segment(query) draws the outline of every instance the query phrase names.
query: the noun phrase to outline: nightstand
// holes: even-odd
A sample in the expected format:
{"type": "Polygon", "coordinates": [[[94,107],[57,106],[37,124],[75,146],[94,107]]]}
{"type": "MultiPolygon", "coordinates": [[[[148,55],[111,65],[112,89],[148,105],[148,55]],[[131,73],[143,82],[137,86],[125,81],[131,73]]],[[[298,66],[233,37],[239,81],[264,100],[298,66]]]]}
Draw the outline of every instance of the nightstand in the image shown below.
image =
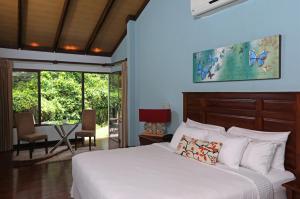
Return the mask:
{"type": "Polygon", "coordinates": [[[155,143],[164,142],[170,142],[173,136],[172,134],[167,134],[162,137],[153,136],[145,135],[141,134],[140,136],[139,134],[140,145],[147,145],[155,143]]]}
{"type": "Polygon", "coordinates": [[[287,195],[287,199],[300,199],[300,183],[296,180],[289,182],[282,185],[286,188],[287,195]]]}

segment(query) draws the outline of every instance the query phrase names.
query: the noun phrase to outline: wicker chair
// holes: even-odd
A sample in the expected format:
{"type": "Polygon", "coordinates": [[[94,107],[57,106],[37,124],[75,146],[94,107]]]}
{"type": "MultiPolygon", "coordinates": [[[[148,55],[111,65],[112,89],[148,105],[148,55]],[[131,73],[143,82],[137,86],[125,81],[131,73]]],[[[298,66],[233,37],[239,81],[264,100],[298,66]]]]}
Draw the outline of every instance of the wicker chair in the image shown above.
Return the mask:
{"type": "Polygon", "coordinates": [[[29,142],[30,146],[30,159],[32,159],[32,154],[34,149],[34,145],[36,141],[41,140],[45,140],[45,153],[48,154],[48,136],[45,134],[35,132],[34,117],[32,113],[28,112],[24,112],[20,113],[16,113],[15,116],[15,117],[17,132],[18,141],[17,148],[17,155],[19,155],[20,140],[21,141],[25,141],[29,142]]]}
{"type": "Polygon", "coordinates": [[[83,140],[82,144],[84,144],[84,139],[85,137],[89,137],[89,149],[91,152],[91,137],[95,138],[94,139],[94,146],[96,146],[96,111],[94,110],[83,110],[82,115],[82,127],[81,131],[76,132],[75,135],[75,150],[77,150],[77,137],[79,137],[83,138],[83,140]]]}

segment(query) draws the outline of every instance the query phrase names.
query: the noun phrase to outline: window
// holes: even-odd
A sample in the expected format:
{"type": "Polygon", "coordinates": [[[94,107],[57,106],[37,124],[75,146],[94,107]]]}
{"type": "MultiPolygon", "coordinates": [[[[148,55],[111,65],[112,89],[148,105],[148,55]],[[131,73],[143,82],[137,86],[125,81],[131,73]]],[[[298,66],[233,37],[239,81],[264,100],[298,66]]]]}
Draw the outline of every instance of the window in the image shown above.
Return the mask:
{"type": "Polygon", "coordinates": [[[121,114],[121,81],[122,81],[121,77],[121,73],[114,73],[110,75],[110,80],[109,78],[110,83],[110,87],[109,89],[110,95],[109,99],[110,114],[110,118],[120,118],[121,114]]]}
{"type": "Polygon", "coordinates": [[[84,108],[89,109],[95,109],[97,112],[97,130],[108,124],[109,88],[109,74],[89,73],[80,72],[36,71],[23,71],[17,70],[13,72],[13,108],[15,112],[20,112],[29,111],[33,112],[37,124],[50,124],[54,122],[68,120],[69,122],[78,123],[81,119],[81,113],[84,108]]]}
{"type": "Polygon", "coordinates": [[[117,142],[118,144],[119,142],[119,133],[121,132],[120,125],[122,116],[121,115],[121,96],[122,89],[121,84],[122,78],[121,73],[114,73],[110,75],[109,82],[109,137],[113,139],[112,140],[117,142]]]}
{"type": "Polygon", "coordinates": [[[51,123],[57,121],[61,121],[66,120],[72,123],[76,123],[80,121],[82,109],[82,73],[76,72],[58,72],[42,71],[41,74],[41,118],[42,124],[47,123],[51,123]]]}
{"type": "Polygon", "coordinates": [[[38,72],[16,71],[14,72],[13,73],[13,108],[14,112],[20,112],[29,111],[33,113],[36,121],[37,123],[39,122],[38,99],[39,101],[38,94],[38,78],[39,74],[38,72]]]}
{"type": "Polygon", "coordinates": [[[106,74],[84,73],[84,96],[85,98],[84,103],[85,109],[94,109],[98,112],[96,112],[97,116],[97,120],[96,122],[98,127],[108,123],[108,75],[106,74]]]}

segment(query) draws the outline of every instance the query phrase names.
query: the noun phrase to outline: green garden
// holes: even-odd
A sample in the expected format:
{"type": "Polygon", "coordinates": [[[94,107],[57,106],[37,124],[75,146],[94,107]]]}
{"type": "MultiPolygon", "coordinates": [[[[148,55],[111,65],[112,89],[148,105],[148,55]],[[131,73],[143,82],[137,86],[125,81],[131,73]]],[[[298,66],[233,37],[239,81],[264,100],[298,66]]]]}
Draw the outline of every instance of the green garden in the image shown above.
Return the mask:
{"type": "Polygon", "coordinates": [[[104,126],[108,124],[109,110],[110,110],[111,117],[116,117],[120,109],[120,74],[115,75],[92,73],[73,72],[35,71],[15,71],[13,74],[13,106],[14,112],[30,111],[34,113],[36,123],[43,124],[47,124],[57,122],[66,121],[75,123],[80,121],[82,109],[95,109],[97,112],[97,126],[104,126]]]}

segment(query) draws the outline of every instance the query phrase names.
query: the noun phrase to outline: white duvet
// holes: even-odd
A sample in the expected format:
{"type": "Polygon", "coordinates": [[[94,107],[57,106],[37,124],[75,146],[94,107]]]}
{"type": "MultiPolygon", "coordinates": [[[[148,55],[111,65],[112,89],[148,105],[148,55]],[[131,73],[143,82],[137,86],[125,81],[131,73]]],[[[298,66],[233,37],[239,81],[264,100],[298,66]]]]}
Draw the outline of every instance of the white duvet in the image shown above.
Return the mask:
{"type": "Polygon", "coordinates": [[[177,155],[162,144],[152,145],[123,149],[90,152],[77,155],[72,159],[73,187],[70,194],[76,199],[195,199],[273,199],[273,194],[272,184],[263,176],[256,173],[241,169],[237,171],[230,170],[222,166],[211,166],[177,155]]]}

